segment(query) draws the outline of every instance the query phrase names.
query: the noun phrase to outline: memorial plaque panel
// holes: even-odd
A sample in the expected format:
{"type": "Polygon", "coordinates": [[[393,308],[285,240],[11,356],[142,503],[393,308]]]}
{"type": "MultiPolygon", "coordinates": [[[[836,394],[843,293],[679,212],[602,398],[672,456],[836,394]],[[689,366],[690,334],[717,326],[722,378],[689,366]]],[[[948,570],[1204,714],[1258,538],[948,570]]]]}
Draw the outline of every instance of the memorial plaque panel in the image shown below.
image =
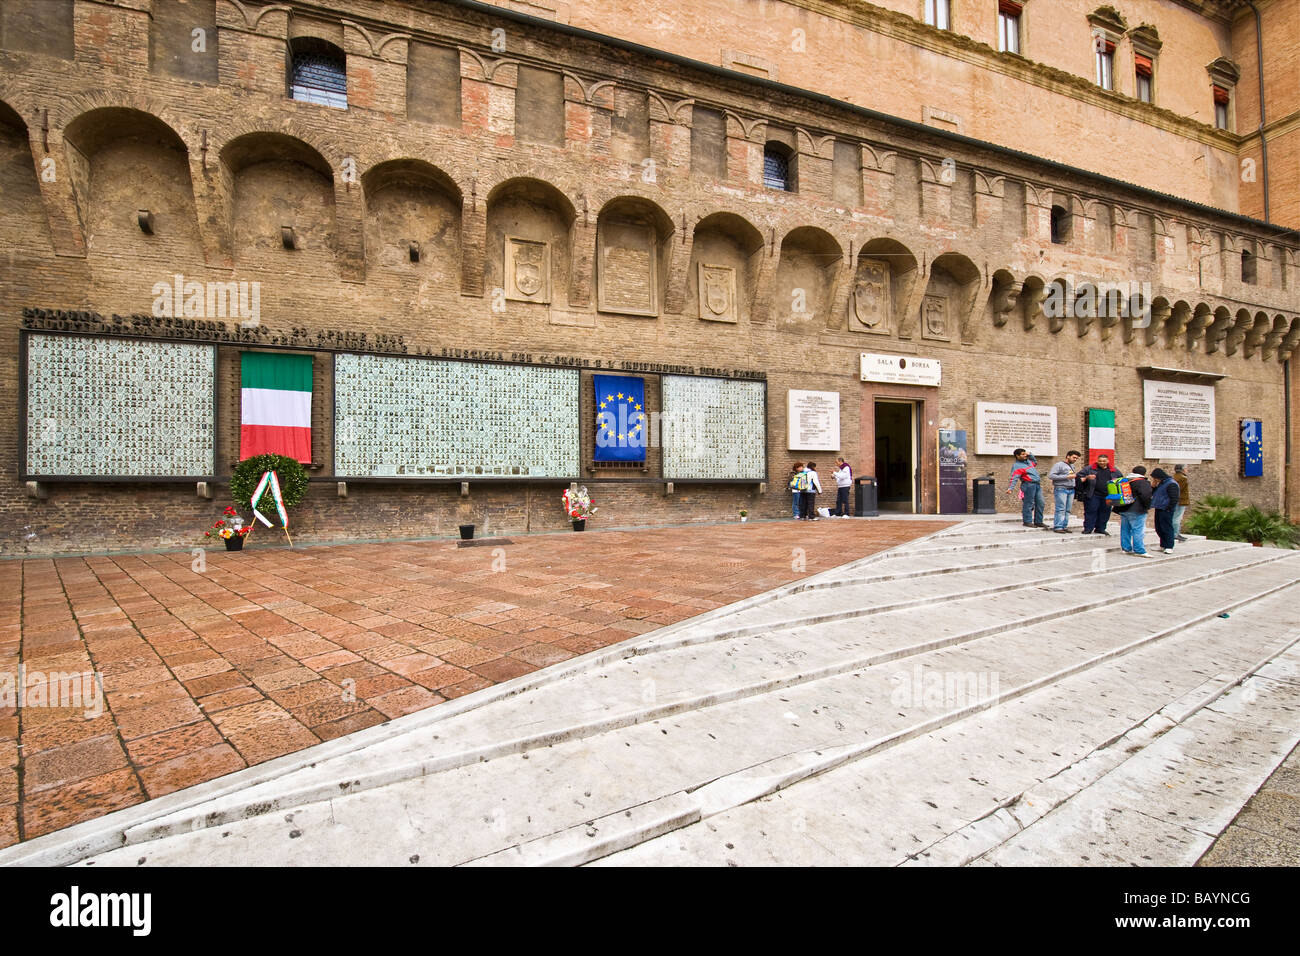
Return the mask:
{"type": "Polygon", "coordinates": [[[663,404],[662,422],[663,470],[665,479],[699,478],[762,480],[766,477],[766,428],[765,385],[760,382],[703,377],[665,375],[661,381],[663,404]]]}
{"type": "Polygon", "coordinates": [[[25,460],[27,473],[34,477],[78,476],[97,477],[209,477],[214,471],[215,346],[66,335],[31,334],[27,341],[27,413],[25,460]]]}
{"type": "Polygon", "coordinates": [[[340,477],[404,477],[427,478],[506,477],[573,477],[579,473],[578,370],[340,353],[335,360],[335,473],[340,477]]]}
{"type": "Polygon", "coordinates": [[[976,403],[977,455],[1011,455],[1016,448],[1024,447],[1039,459],[1057,455],[1057,409],[1053,406],[1042,406],[996,403],[976,403]]]}
{"type": "Polygon", "coordinates": [[[792,390],[788,392],[787,410],[788,414],[788,450],[824,450],[835,451],[840,449],[840,396],[838,392],[792,390]]]}
{"type": "Polygon", "coordinates": [[[1178,461],[1215,460],[1215,395],[1213,386],[1144,380],[1144,421],[1145,443],[1144,456],[1149,459],[1165,459],[1178,461]]]}

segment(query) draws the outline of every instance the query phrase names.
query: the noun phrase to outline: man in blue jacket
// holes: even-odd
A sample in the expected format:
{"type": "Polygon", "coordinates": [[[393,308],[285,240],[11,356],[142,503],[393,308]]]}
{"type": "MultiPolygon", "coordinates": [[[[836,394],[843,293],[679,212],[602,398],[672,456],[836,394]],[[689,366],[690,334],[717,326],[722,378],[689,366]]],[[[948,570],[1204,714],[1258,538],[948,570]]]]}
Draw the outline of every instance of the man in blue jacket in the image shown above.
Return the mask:
{"type": "Polygon", "coordinates": [[[1180,484],[1160,468],[1156,468],[1151,473],[1151,478],[1154,483],[1154,491],[1150,508],[1154,511],[1155,525],[1163,554],[1174,551],[1176,532],[1173,517],[1174,511],[1180,500],[1180,484]]]}
{"type": "Polygon", "coordinates": [[[1022,494],[1022,520],[1026,527],[1046,528],[1043,518],[1045,507],[1045,501],[1036,459],[1025,448],[1018,448],[1013,452],[1015,460],[1012,467],[1011,480],[1006,492],[1009,496],[1019,483],[1022,494]]]}

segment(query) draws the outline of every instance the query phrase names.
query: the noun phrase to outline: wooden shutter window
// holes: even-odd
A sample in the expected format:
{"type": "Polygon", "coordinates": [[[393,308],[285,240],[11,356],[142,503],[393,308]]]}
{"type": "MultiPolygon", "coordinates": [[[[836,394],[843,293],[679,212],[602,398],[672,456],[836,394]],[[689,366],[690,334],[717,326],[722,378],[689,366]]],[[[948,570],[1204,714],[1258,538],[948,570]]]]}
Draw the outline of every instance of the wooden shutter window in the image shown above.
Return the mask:
{"type": "Polygon", "coordinates": [[[1021,14],[1023,7],[1022,3],[1014,2],[1011,0],[999,0],[999,12],[1006,15],[1018,17],[1021,14]]]}
{"type": "Polygon", "coordinates": [[[1135,68],[1138,75],[1150,77],[1153,72],[1153,65],[1151,57],[1139,54],[1135,54],[1135,68]]]}
{"type": "Polygon", "coordinates": [[[1212,90],[1215,104],[1229,104],[1229,91],[1222,87],[1215,85],[1212,90]]]}

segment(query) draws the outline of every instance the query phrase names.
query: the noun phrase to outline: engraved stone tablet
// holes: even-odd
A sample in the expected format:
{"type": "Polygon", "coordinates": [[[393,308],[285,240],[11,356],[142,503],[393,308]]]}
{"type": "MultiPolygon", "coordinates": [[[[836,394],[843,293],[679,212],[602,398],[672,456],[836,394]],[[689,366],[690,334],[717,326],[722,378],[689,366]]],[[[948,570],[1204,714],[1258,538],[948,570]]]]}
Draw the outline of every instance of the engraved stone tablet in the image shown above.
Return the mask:
{"type": "Polygon", "coordinates": [[[859,261],[855,282],[849,301],[849,330],[885,333],[891,331],[889,319],[891,306],[890,289],[890,273],[888,264],[879,260],[864,259],[859,261]]]}
{"type": "Polygon", "coordinates": [[[548,243],[509,237],[505,238],[506,299],[546,303],[551,302],[550,275],[550,252],[548,243]]]}
{"type": "Polygon", "coordinates": [[[698,275],[698,294],[700,318],[711,321],[738,322],[738,311],[736,307],[736,283],[735,270],[729,266],[700,264],[698,275]]]}

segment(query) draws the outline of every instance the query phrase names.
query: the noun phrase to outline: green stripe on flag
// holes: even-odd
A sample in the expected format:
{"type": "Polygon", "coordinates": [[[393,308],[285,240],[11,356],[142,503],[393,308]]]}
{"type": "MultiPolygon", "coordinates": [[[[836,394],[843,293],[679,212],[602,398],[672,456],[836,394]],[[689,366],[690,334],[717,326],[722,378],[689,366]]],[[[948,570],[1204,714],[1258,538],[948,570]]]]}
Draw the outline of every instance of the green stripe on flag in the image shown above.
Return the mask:
{"type": "Polygon", "coordinates": [[[269,389],[312,392],[312,355],[280,354],[257,352],[242,352],[241,357],[241,389],[269,389]]]}
{"type": "Polygon", "coordinates": [[[1090,428],[1109,428],[1113,429],[1115,425],[1115,411],[1106,409],[1089,409],[1088,414],[1088,424],[1090,428]]]}

